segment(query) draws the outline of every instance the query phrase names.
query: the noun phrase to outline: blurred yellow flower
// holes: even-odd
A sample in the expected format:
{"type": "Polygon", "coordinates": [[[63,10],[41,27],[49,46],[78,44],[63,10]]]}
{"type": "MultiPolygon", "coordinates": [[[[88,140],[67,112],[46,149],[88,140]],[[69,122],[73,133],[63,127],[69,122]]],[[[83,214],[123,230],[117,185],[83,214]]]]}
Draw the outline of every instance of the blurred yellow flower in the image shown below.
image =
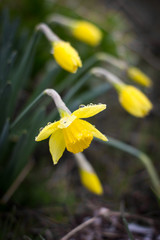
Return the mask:
{"type": "Polygon", "coordinates": [[[95,46],[99,44],[102,38],[102,33],[100,29],[93,24],[89,22],[85,21],[74,21],[74,23],[72,25],[72,30],[73,36],[74,36],[78,39],[90,45],[95,46]]]}
{"type": "Polygon", "coordinates": [[[60,66],[64,69],[72,73],[75,73],[77,71],[78,67],[81,67],[82,65],[82,63],[77,51],[70,45],[70,43],[60,40],[58,41],[56,41],[52,42],[53,50],[53,54],[55,59],[60,66]]]}
{"type": "Polygon", "coordinates": [[[149,99],[138,89],[136,87],[129,85],[122,84],[124,85],[122,85],[117,86],[117,87],[119,94],[119,100],[121,104],[124,108],[127,111],[131,114],[136,117],[144,117],[149,113],[153,106],[149,99]]]}
{"type": "Polygon", "coordinates": [[[98,177],[97,176],[94,172],[89,172],[82,169],[79,170],[82,183],[87,189],[95,194],[99,195],[103,194],[103,191],[102,186],[100,182],[98,177]]]}
{"type": "MultiPolygon", "coordinates": [[[[84,149],[88,148],[93,138],[94,137],[98,138],[104,141],[107,141],[107,138],[92,125],[86,121],[79,119],[82,118],[86,118],[91,117],[107,108],[105,104],[99,104],[97,105],[89,105],[82,107],[70,114],[62,109],[62,108],[58,110],[60,111],[62,118],[58,121],[50,124],[44,127],[36,138],[35,141],[40,141],[50,137],[49,142],[49,146],[50,152],[52,156],[54,164],[56,164],[62,155],[66,147],[69,152],[76,153],[82,152],[84,149]]],[[[60,97],[56,95],[56,99],[60,97]]],[[[59,98],[58,101],[60,102],[59,98]]]]}
{"type": "Polygon", "coordinates": [[[127,71],[128,76],[133,80],[138,83],[146,87],[150,87],[152,84],[151,79],[145,74],[140,70],[138,68],[134,67],[129,67],[127,71]]]}
{"type": "Polygon", "coordinates": [[[76,153],[78,154],[74,154],[75,158],[79,168],[80,178],[83,185],[90,191],[95,194],[100,195],[103,193],[103,189],[100,181],[97,175],[92,166],[88,161],[83,153],[76,153]]]}

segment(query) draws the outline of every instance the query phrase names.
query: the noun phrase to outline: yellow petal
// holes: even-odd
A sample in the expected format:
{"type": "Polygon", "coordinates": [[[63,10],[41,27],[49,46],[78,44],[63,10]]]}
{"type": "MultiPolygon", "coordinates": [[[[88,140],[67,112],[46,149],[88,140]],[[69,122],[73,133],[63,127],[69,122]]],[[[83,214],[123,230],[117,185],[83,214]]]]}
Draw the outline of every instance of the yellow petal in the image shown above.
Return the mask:
{"type": "Polygon", "coordinates": [[[87,106],[81,105],[84,107],[81,107],[77,110],[72,113],[72,114],[78,118],[88,118],[93,116],[106,109],[106,104],[99,104],[91,105],[91,104],[87,106]]]}
{"type": "Polygon", "coordinates": [[[145,74],[140,70],[138,68],[134,67],[129,67],[127,71],[129,77],[136,82],[144,86],[149,87],[152,85],[151,79],[145,74]]]}
{"type": "Polygon", "coordinates": [[[53,52],[55,59],[60,66],[64,69],[70,72],[75,73],[77,71],[78,67],[81,67],[82,65],[81,60],[79,56],[77,51],[67,42],[62,41],[58,41],[53,43],[53,52]]]}
{"type": "Polygon", "coordinates": [[[81,152],[85,149],[88,148],[93,138],[93,134],[90,132],[88,130],[84,124],[82,124],[83,120],[77,119],[73,121],[67,128],[63,128],[62,130],[64,135],[65,142],[67,150],[73,153],[77,153],[81,152]]]}
{"type": "Polygon", "coordinates": [[[35,139],[35,141],[41,141],[47,138],[53,133],[56,131],[59,124],[59,121],[52,123],[47,125],[43,128],[35,139]]]}
{"type": "Polygon", "coordinates": [[[137,117],[144,117],[149,113],[152,108],[152,104],[148,98],[138,89],[132,86],[128,85],[125,86],[125,87],[121,89],[119,97],[119,100],[121,104],[124,108],[127,111],[131,114],[137,117]]]}
{"type": "Polygon", "coordinates": [[[55,164],[57,164],[58,161],[61,157],[65,149],[65,143],[63,135],[62,130],[58,130],[53,134],[52,134],[49,140],[49,146],[50,152],[52,156],[53,162],[55,164]]]}
{"type": "Polygon", "coordinates": [[[100,42],[102,38],[102,33],[100,29],[93,24],[89,22],[85,21],[76,21],[74,25],[73,24],[73,28],[72,32],[75,37],[80,40],[90,45],[94,46],[100,43],[100,42]]]}
{"type": "Polygon", "coordinates": [[[103,189],[99,179],[96,174],[92,172],[88,172],[82,169],[80,169],[80,175],[82,183],[87,189],[94,193],[98,195],[101,195],[103,193],[103,189]]]}
{"type": "Polygon", "coordinates": [[[107,137],[104,135],[91,124],[89,122],[82,120],[81,120],[83,125],[87,130],[93,134],[93,137],[95,137],[100,139],[104,141],[108,141],[107,137]]]}

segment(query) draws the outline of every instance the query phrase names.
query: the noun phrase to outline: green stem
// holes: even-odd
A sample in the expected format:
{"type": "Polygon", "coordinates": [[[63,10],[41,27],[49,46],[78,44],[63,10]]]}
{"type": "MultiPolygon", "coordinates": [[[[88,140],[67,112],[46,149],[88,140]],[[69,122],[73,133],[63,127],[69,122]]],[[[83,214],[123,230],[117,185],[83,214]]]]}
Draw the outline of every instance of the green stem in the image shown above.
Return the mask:
{"type": "Polygon", "coordinates": [[[13,129],[24,116],[30,111],[35,104],[37,104],[38,101],[43,97],[45,93],[43,92],[36,97],[38,98],[34,98],[36,99],[30,103],[24,110],[24,111],[21,112],[11,125],[10,128],[11,129],[13,129]]]}
{"type": "Polygon", "coordinates": [[[65,88],[66,86],[66,82],[67,84],[67,86],[72,86],[74,82],[75,81],[79,78],[84,74],[86,73],[88,69],[89,69],[93,66],[98,62],[99,62],[99,58],[98,60],[95,56],[93,56],[91,57],[85,61],[82,68],[77,71],[77,73],[71,75],[70,73],[69,76],[64,79],[62,83],[58,85],[56,89],[58,92],[62,92],[65,88]]]}
{"type": "Polygon", "coordinates": [[[156,170],[153,164],[151,159],[143,152],[127,144],[113,138],[109,137],[109,141],[107,142],[102,142],[119,149],[128,153],[138,158],[142,162],[146,169],[148,173],[153,186],[155,192],[159,200],[160,198],[160,180],[156,170]]]}
{"type": "Polygon", "coordinates": [[[83,85],[87,82],[91,75],[90,73],[88,74],[86,74],[80,79],[79,80],[73,87],[69,90],[64,99],[65,102],[69,102],[71,99],[83,85]]]}

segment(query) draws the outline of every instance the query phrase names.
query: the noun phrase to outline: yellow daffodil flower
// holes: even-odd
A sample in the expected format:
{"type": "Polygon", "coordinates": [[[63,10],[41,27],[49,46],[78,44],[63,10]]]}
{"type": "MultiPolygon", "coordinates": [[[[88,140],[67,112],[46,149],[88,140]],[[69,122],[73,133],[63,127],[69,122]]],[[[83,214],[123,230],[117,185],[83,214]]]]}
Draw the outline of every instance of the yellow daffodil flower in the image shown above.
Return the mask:
{"type": "Polygon", "coordinates": [[[85,154],[79,153],[75,154],[74,154],[76,161],[79,167],[80,178],[83,185],[90,191],[95,194],[99,195],[103,194],[103,189],[100,181],[98,177],[90,163],[89,163],[84,155],[85,154]]]}
{"type": "Polygon", "coordinates": [[[82,67],[82,63],[77,51],[70,45],[70,43],[64,41],[59,38],[46,24],[42,23],[35,28],[38,30],[42,31],[45,35],[52,45],[52,52],[57,63],[64,69],[72,73],[74,73],[77,71],[78,67],[82,67]]]}
{"type": "Polygon", "coordinates": [[[82,183],[87,189],[95,194],[100,195],[103,193],[103,190],[100,182],[99,179],[95,173],[88,172],[82,169],[78,170],[80,171],[80,175],[82,183]]]}
{"type": "Polygon", "coordinates": [[[107,70],[103,68],[99,67],[96,67],[91,70],[91,73],[99,77],[103,76],[108,81],[113,85],[118,92],[119,94],[119,100],[123,108],[131,114],[136,117],[145,117],[151,111],[152,107],[153,107],[151,102],[150,101],[140,90],[133,86],[124,84],[124,82],[115,75],[107,70]]]}
{"type": "Polygon", "coordinates": [[[145,74],[140,70],[138,68],[134,67],[129,67],[127,71],[128,76],[134,81],[146,87],[150,87],[152,84],[151,79],[145,74]]]}
{"type": "Polygon", "coordinates": [[[74,21],[74,23],[72,25],[72,32],[73,36],[82,41],[90,45],[95,46],[99,44],[102,38],[102,33],[100,29],[93,24],[89,22],[85,21],[74,21]]]}
{"type": "Polygon", "coordinates": [[[129,85],[123,85],[119,87],[118,88],[119,96],[119,100],[124,109],[136,117],[144,117],[149,113],[153,106],[149,99],[138,89],[136,87],[129,85]]]}
{"type": "Polygon", "coordinates": [[[77,71],[78,67],[81,67],[82,65],[82,63],[77,51],[70,45],[70,43],[63,41],[59,40],[61,41],[56,41],[52,43],[53,49],[53,54],[55,59],[60,66],[64,69],[72,73],[75,73],[77,71]]]}
{"type": "Polygon", "coordinates": [[[108,139],[91,124],[85,121],[80,118],[88,118],[93,116],[106,109],[106,105],[104,104],[93,105],[89,105],[82,107],[75,111],[71,114],[69,110],[65,105],[56,91],[52,89],[49,89],[44,91],[53,98],[60,113],[61,117],[59,121],[52,123],[44,127],[36,138],[35,141],[41,141],[49,137],[50,137],[49,142],[49,146],[50,152],[52,156],[54,164],[56,164],[64,152],[65,148],[69,151],[73,153],[77,153],[81,152],[85,149],[88,148],[93,138],[94,137],[99,138],[104,141],[108,139]]]}

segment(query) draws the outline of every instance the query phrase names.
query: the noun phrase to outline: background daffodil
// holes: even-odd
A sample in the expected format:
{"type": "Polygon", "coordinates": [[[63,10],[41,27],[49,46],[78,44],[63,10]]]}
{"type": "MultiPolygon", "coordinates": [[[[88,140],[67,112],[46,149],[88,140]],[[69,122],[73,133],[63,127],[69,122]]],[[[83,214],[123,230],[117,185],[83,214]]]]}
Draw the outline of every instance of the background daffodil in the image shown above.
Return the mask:
{"type": "Polygon", "coordinates": [[[124,109],[136,117],[144,117],[149,113],[153,106],[149,99],[138,89],[136,87],[129,85],[123,85],[123,86],[119,88],[119,100],[124,109]]]}
{"type": "Polygon", "coordinates": [[[91,72],[97,76],[99,77],[103,76],[106,80],[110,82],[117,91],[119,95],[119,99],[120,103],[125,110],[131,114],[136,117],[145,117],[150,112],[153,107],[152,103],[150,101],[145,94],[135,87],[130,85],[124,84],[122,80],[120,79],[115,75],[107,70],[103,68],[98,67],[94,67],[91,72]]]}
{"type": "Polygon", "coordinates": [[[52,123],[44,127],[36,138],[35,141],[41,141],[49,137],[50,137],[49,142],[49,146],[50,152],[52,156],[54,164],[56,164],[64,152],[65,148],[69,151],[73,153],[77,153],[81,152],[85,149],[88,148],[94,136],[95,137],[105,141],[108,139],[91,124],[85,121],[80,118],[88,118],[93,116],[106,109],[106,104],[90,105],[82,107],[72,113],[68,109],[63,102],[57,92],[52,89],[44,91],[53,98],[60,113],[61,117],[59,121],[52,123]]]}
{"type": "Polygon", "coordinates": [[[85,187],[86,188],[91,192],[97,195],[102,195],[103,193],[103,188],[99,179],[95,171],[92,166],[88,161],[84,155],[83,153],[76,153],[78,154],[74,154],[77,164],[78,164],[80,177],[82,183],[85,187]]]}
{"type": "Polygon", "coordinates": [[[99,44],[102,39],[102,33],[100,29],[93,24],[87,21],[86,21],[80,20],[82,21],[75,21],[73,25],[72,26],[72,32],[73,36],[82,41],[92,46],[95,46],[99,44]]]}
{"type": "Polygon", "coordinates": [[[50,42],[52,46],[52,52],[55,59],[58,64],[64,69],[72,73],[74,73],[77,71],[78,67],[82,67],[82,63],[77,51],[70,45],[70,43],[64,41],[59,38],[46,24],[42,23],[37,26],[36,29],[42,31],[50,42]]]}
{"type": "Polygon", "coordinates": [[[88,44],[88,45],[95,46],[99,44],[100,44],[101,41],[103,36],[102,31],[94,24],[88,21],[82,20],[78,20],[71,18],[65,16],[60,14],[55,14],[48,17],[48,19],[49,22],[55,22],[64,26],[68,27],[71,31],[72,35],[79,40],[88,44]]]}
{"type": "Polygon", "coordinates": [[[131,79],[136,82],[146,87],[151,87],[152,83],[151,79],[139,69],[135,67],[129,67],[127,71],[127,73],[130,78],[131,79]]]}
{"type": "Polygon", "coordinates": [[[81,67],[82,65],[82,63],[77,51],[70,45],[70,43],[63,41],[59,40],[59,41],[52,42],[53,50],[53,54],[55,58],[55,59],[60,66],[64,69],[72,73],[75,73],[77,71],[78,67],[81,67]]]}

